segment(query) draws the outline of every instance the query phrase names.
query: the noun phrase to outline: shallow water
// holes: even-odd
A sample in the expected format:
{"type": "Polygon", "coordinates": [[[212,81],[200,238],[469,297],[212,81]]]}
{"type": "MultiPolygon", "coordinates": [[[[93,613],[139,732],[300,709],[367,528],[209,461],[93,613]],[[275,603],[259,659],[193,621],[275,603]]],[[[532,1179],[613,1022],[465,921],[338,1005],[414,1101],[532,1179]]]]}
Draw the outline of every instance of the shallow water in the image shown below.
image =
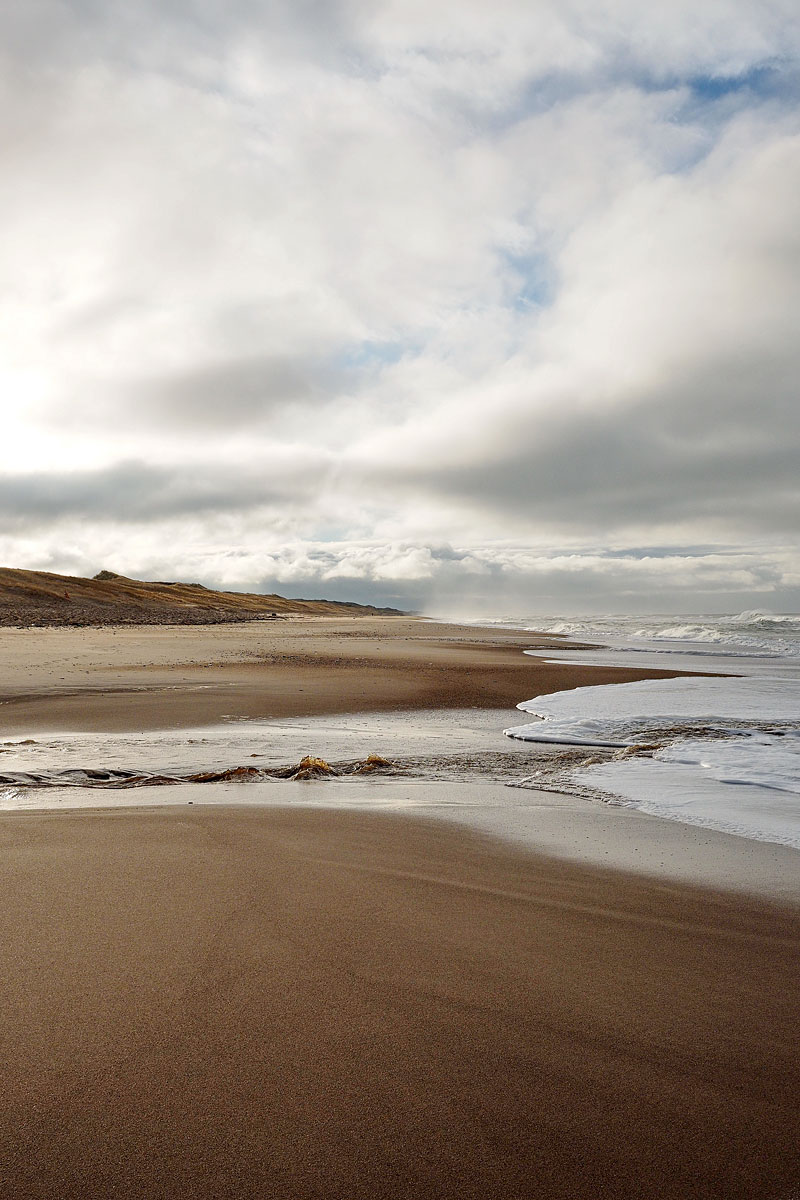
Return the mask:
{"type": "Polygon", "coordinates": [[[523,778],[542,756],[541,750],[504,738],[502,732],[512,713],[471,709],[348,715],[329,717],[226,721],[210,727],[117,734],[65,733],[0,743],[0,809],[47,807],[65,802],[63,793],[73,793],[73,803],[83,803],[74,793],[88,790],[104,794],[106,803],[122,803],[125,791],[136,790],[131,802],[146,802],[144,792],[179,784],[182,791],[203,788],[204,803],[212,787],[229,799],[237,794],[217,787],[227,782],[232,788],[252,788],[261,782],[275,784],[274,774],[298,764],[307,754],[326,760],[339,774],[350,776],[355,765],[376,754],[392,765],[378,770],[383,775],[449,780],[485,780],[503,782],[523,778]],[[228,780],[212,777],[226,773],[239,774],[228,780]],[[205,783],[192,778],[203,773],[211,777],[205,783]]]}
{"type": "MultiPolygon", "coordinates": [[[[260,803],[306,802],[303,785],[271,778],[309,754],[324,759],[343,774],[372,754],[392,764],[379,772],[390,780],[503,783],[629,806],[657,816],[800,848],[800,618],[766,620],[751,613],[734,618],[641,618],[612,618],[580,623],[574,632],[583,640],[594,635],[614,645],[588,650],[576,648],[547,654],[553,661],[680,668],[713,672],[714,677],[607,685],[521,701],[520,708],[537,719],[521,725],[517,713],[475,709],[408,712],[261,721],[228,720],[211,727],[123,734],[64,734],[0,743],[0,809],[156,803],[260,803]],[[761,644],[771,645],[770,653],[753,655],[753,627],[761,644]],[[708,636],[690,643],[677,636],[688,631],[708,636]],[[208,776],[204,783],[189,780],[200,772],[208,776]]],[[[420,805],[422,792],[381,788],[373,781],[333,778],[314,788],[314,803],[420,805]]],[[[495,623],[528,627],[527,621],[495,623]]]]}
{"type": "MultiPolygon", "coordinates": [[[[800,616],[748,613],[729,618],[720,617],[650,618],[605,618],[596,623],[595,634],[609,645],[593,650],[562,650],[547,656],[555,661],[676,668],[714,673],[714,678],[658,680],[581,689],[523,701],[518,707],[538,719],[506,730],[511,738],[617,749],[614,757],[564,773],[559,784],[566,790],[606,798],[658,816],[800,848],[800,616]]],[[[593,636],[589,620],[570,625],[581,639],[593,636]]],[[[562,622],[548,627],[562,636],[568,631],[562,622]]],[[[541,777],[533,774],[530,786],[542,786],[541,777]]]]}

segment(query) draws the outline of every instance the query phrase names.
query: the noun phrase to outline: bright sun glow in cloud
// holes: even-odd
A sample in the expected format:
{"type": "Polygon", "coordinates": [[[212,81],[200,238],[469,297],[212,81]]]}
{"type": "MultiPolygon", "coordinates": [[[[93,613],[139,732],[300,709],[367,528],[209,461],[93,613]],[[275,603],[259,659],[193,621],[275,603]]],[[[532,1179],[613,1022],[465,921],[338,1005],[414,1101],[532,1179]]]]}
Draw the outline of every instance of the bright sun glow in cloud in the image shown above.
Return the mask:
{"type": "Polygon", "coordinates": [[[97,5],[86,0],[10,0],[0,16],[3,190],[0,194],[0,370],[5,452],[0,484],[0,549],[5,564],[89,574],[106,567],[128,574],[465,612],[800,607],[800,369],[800,224],[800,18],[789,0],[730,0],[650,6],[626,0],[516,0],[362,4],[357,0],[97,5]]]}

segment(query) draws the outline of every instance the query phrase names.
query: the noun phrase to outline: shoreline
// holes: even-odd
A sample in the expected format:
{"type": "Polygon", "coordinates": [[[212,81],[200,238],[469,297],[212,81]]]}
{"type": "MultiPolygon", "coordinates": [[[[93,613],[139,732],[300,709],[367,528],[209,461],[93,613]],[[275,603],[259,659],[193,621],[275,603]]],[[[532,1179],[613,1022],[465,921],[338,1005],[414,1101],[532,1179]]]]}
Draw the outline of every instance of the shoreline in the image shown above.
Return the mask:
{"type": "MultiPolygon", "coordinates": [[[[5,1067],[0,1109],[0,1200],[55,1200],[72,1193],[93,1200],[232,1200],[261,1195],[291,1200],[370,1200],[383,1195],[419,1200],[537,1199],[788,1200],[800,1184],[800,1056],[796,1036],[796,996],[800,990],[800,877],[796,852],[573,797],[491,783],[388,777],[376,779],[186,785],[119,792],[88,788],[44,795],[54,808],[0,812],[4,904],[0,917],[0,1045],[5,1067]]],[[[171,729],[189,759],[199,751],[182,730],[227,712],[302,711],[298,730],[325,727],[330,713],[374,711],[403,736],[421,703],[430,727],[454,715],[445,702],[493,697],[476,709],[475,729],[526,691],[653,676],[652,672],[549,666],[520,652],[543,639],[438,627],[379,623],[371,630],[338,621],[282,631],[278,640],[244,626],[208,630],[56,631],[48,638],[0,637],[8,665],[0,714],[7,732],[40,734],[69,720],[102,750],[117,730],[171,729]]]]}
{"type": "MultiPolygon", "coordinates": [[[[381,803],[394,808],[404,789],[429,789],[428,808],[453,812],[459,794],[468,825],[535,852],[543,847],[572,861],[600,865],[714,887],[735,885],[737,871],[752,884],[751,893],[794,900],[793,847],[739,836],[700,823],[680,822],[555,789],[519,788],[526,801],[484,804],[480,794],[527,777],[544,762],[527,758],[532,746],[561,760],[566,749],[510,740],[485,725],[493,710],[511,712],[524,685],[533,693],[698,674],[681,669],[624,668],[594,664],[547,662],[535,655],[562,645],[555,636],[505,627],[466,626],[414,617],[340,618],[316,617],[285,620],[277,630],[245,625],[79,630],[0,631],[0,652],[8,663],[0,694],[0,719],[8,735],[154,733],[154,743],[142,742],[143,761],[119,762],[127,743],[119,742],[113,761],[143,774],[134,787],[104,790],[110,808],[235,805],[254,787],[270,807],[284,803],[281,794],[291,785],[274,777],[306,754],[344,763],[376,754],[399,767],[380,780],[381,803]],[[208,730],[245,729],[252,719],[252,744],[232,743],[227,751],[206,750],[203,761],[194,737],[159,750],[161,734],[208,730]],[[178,799],[173,788],[149,786],[146,774],[163,772],[165,752],[174,774],[179,760],[191,799],[178,799]],[[738,851],[725,852],[725,844],[768,847],[755,877],[738,851]],[[709,871],[695,852],[694,841],[710,837],[720,848],[709,871]],[[580,842],[590,824],[601,828],[601,853],[588,853],[580,842]],[[653,829],[644,857],[630,844],[630,830],[653,829]],[[192,773],[231,772],[231,782],[191,782],[192,773]],[[770,882],[769,852],[780,855],[779,879],[770,882]],[[674,863],[668,868],[658,846],[658,829],[674,863]],[[456,695],[464,708],[454,711],[443,706],[456,695]],[[539,827],[530,818],[534,809],[547,818],[539,827]],[[73,658],[56,657],[67,646],[73,658]],[[470,760],[483,763],[477,775],[470,760]],[[261,777],[244,781],[252,769],[261,777]]],[[[4,812],[94,810],[103,807],[103,786],[62,786],[56,782],[30,791],[34,801],[4,812]]],[[[367,780],[338,777],[332,782],[295,784],[295,799],[316,788],[321,807],[371,807],[367,780]]],[[[0,775],[6,765],[10,788],[15,788],[14,757],[31,759],[23,743],[0,743],[0,775]]],[[[98,740],[91,762],[59,758],[62,769],[104,768],[105,744],[98,740]]]]}

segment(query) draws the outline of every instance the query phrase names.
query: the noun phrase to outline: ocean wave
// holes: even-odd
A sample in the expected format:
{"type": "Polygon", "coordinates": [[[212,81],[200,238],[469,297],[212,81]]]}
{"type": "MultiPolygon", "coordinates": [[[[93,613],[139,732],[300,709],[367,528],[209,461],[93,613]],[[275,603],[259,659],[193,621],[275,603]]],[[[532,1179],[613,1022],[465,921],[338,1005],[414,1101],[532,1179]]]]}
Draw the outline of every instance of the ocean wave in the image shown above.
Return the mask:
{"type": "Polygon", "coordinates": [[[535,718],[527,724],[506,729],[507,735],[522,740],[615,750],[604,761],[576,766],[561,780],[566,790],[595,789],[614,802],[622,801],[642,811],[759,839],[800,847],[800,679],[759,676],[691,677],[589,687],[538,697],[517,706],[535,718]]]}
{"type": "Polygon", "coordinates": [[[800,615],[775,613],[764,610],[749,610],[733,615],[713,615],[697,614],[632,616],[614,615],[568,618],[545,618],[516,622],[517,627],[565,638],[593,641],[621,649],[657,649],[666,653],[673,652],[691,653],[699,650],[724,650],[732,654],[770,657],[800,657],[800,615]]]}

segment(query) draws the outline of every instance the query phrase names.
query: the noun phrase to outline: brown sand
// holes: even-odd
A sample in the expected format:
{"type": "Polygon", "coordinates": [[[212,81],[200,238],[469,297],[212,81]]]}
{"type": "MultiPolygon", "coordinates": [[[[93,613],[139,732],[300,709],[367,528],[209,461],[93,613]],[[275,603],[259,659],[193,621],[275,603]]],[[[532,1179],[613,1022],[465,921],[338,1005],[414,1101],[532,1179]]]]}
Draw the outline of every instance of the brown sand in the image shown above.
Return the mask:
{"type": "Polygon", "coordinates": [[[431,1197],[561,1200],[794,1198],[800,1187],[800,1057],[796,1027],[800,961],[800,913],[750,901],[536,858],[442,825],[343,812],[184,809],[5,816],[1,823],[3,887],[0,1029],[4,1084],[0,1107],[0,1194],[4,1198],[333,1198],[431,1197]]]}
{"type": "Polygon", "coordinates": [[[278,622],[196,627],[140,627],[112,629],[0,629],[0,731],[16,733],[40,730],[108,731],[197,726],[229,717],[271,718],[396,709],[481,707],[510,709],[531,696],[582,685],[667,676],[673,672],[547,664],[522,653],[525,648],[553,647],[554,641],[524,632],[462,628],[406,618],[311,618],[278,622]]]}
{"type": "MultiPolygon", "coordinates": [[[[800,911],[532,855],[443,824],[335,811],[183,808],[3,815],[0,821],[0,1055],[0,1198],[243,1198],[347,1200],[417,1197],[501,1199],[800,1198],[800,1057],[796,1028],[800,957],[800,911]]],[[[198,725],[227,715],[261,717],[420,707],[509,707],[537,693],[654,674],[545,664],[520,652],[548,643],[530,634],[429,625],[415,620],[312,619],[269,624],[171,628],[0,630],[0,729],[25,736],[40,729],[111,730],[198,725]]]]}

